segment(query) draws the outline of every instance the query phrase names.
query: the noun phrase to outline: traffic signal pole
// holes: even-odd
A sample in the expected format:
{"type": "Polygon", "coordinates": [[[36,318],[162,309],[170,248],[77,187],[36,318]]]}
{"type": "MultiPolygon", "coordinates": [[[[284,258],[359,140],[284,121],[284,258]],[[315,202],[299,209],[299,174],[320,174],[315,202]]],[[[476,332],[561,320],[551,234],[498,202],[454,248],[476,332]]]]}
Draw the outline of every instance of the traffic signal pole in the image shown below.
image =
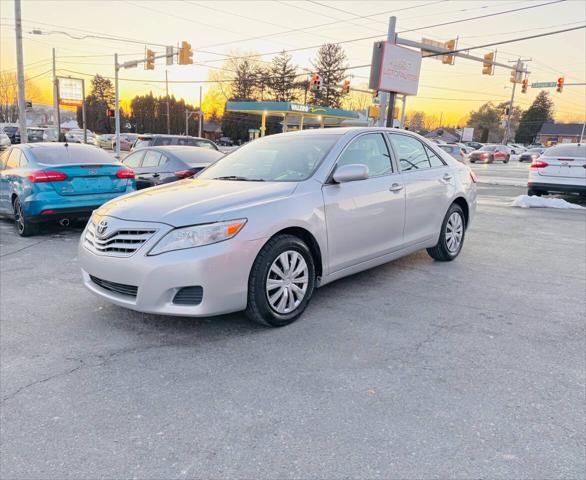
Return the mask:
{"type": "Polygon", "coordinates": [[[115,133],[116,149],[115,156],[118,160],[120,157],[120,120],[119,97],[119,74],[120,66],[118,62],[118,54],[115,54],[114,58],[115,64],[115,133]]]}
{"type": "Polygon", "coordinates": [[[26,144],[28,140],[26,120],[25,87],[23,58],[22,35],[21,0],[15,0],[14,4],[15,8],[15,23],[16,45],[17,67],[18,100],[18,112],[20,136],[20,142],[26,144]]]}

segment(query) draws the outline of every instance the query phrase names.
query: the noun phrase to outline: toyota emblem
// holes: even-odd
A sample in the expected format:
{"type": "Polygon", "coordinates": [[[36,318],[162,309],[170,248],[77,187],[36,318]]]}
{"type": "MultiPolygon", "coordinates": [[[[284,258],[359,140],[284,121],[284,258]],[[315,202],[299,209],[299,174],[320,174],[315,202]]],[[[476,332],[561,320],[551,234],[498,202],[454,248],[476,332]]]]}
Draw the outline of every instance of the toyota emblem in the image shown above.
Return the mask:
{"type": "Polygon", "coordinates": [[[100,221],[96,228],[97,235],[101,238],[105,237],[106,232],[108,227],[108,221],[104,219],[100,221]]]}

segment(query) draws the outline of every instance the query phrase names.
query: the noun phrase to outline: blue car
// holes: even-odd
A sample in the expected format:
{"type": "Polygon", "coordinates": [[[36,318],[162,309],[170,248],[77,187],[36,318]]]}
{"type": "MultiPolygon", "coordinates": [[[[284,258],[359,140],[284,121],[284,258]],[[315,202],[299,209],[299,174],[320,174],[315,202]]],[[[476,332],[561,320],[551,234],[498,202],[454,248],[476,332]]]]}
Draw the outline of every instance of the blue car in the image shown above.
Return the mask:
{"type": "Polygon", "coordinates": [[[91,216],[92,211],[107,201],[136,189],[134,172],[102,150],[90,145],[59,143],[35,143],[13,146],[0,155],[0,214],[14,217],[17,232],[22,236],[30,236],[37,232],[39,224],[52,221],[58,221],[63,225],[68,225],[70,221],[86,219],[91,216]]]}

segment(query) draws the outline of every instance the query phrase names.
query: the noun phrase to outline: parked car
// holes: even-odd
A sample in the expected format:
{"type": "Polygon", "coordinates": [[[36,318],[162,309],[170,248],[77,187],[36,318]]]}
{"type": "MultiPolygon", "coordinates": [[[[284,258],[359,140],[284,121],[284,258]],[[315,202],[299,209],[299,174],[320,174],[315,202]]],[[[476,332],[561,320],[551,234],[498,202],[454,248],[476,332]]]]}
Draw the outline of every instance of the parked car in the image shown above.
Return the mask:
{"type": "Polygon", "coordinates": [[[27,135],[28,143],[32,143],[43,142],[43,138],[45,131],[43,128],[29,127],[27,129],[27,135]]]}
{"type": "Polygon", "coordinates": [[[105,152],[87,145],[56,143],[34,143],[13,146],[0,155],[0,214],[14,217],[18,235],[28,236],[37,232],[38,225],[43,222],[58,221],[65,225],[72,221],[90,217],[91,212],[107,201],[121,195],[135,190],[134,172],[128,169],[105,152]]]}
{"type": "Polygon", "coordinates": [[[566,193],[578,193],[586,196],[586,144],[569,143],[567,144],[560,144],[546,149],[539,158],[533,160],[529,170],[528,189],[528,194],[540,196],[544,194],[555,192],[566,193]]]}
{"type": "Polygon", "coordinates": [[[56,127],[46,127],[44,128],[43,129],[43,141],[48,142],[58,142],[59,140],[58,135],[58,131],[56,127]]]}
{"type": "Polygon", "coordinates": [[[14,125],[5,125],[3,128],[5,134],[9,137],[11,144],[19,144],[20,142],[20,130],[18,126],[14,125]]]}
{"type": "Polygon", "coordinates": [[[509,162],[510,158],[510,154],[508,148],[504,145],[493,144],[489,144],[482,147],[478,150],[476,150],[470,154],[469,159],[470,163],[475,163],[479,161],[486,163],[492,163],[495,161],[501,161],[505,164],[509,162]]]}
{"type": "Polygon", "coordinates": [[[477,142],[472,141],[468,141],[466,142],[462,142],[464,143],[468,146],[473,148],[474,150],[478,150],[484,146],[484,144],[477,142]]]}
{"type": "Polygon", "coordinates": [[[538,148],[545,148],[545,146],[541,143],[531,143],[527,148],[527,149],[538,148]]]}
{"type": "MultiPolygon", "coordinates": [[[[65,133],[65,140],[69,143],[84,143],[84,129],[73,129],[65,133]]],[[[91,130],[86,130],[86,143],[92,145],[97,146],[97,141],[95,135],[91,130]]]]}
{"type": "Polygon", "coordinates": [[[365,127],[309,130],[262,137],[218,160],[195,178],[142,191],[111,201],[95,212],[81,236],[78,255],[85,286],[96,295],[117,305],[143,312],[198,317],[245,310],[250,319],[269,326],[284,326],[296,320],[304,311],[316,287],[425,248],[435,260],[451,261],[461,252],[466,230],[475,213],[477,191],[474,172],[421,136],[404,130],[365,127]]]}
{"type": "Polygon", "coordinates": [[[10,147],[11,143],[10,139],[8,135],[2,131],[0,131],[0,151],[3,151],[10,147]]]}
{"type": "Polygon", "coordinates": [[[129,154],[123,161],[124,165],[135,171],[137,189],[142,189],[191,177],[224,156],[221,152],[203,148],[195,148],[187,146],[166,146],[164,147],[149,147],[136,150],[129,154]]]}
{"type": "Polygon", "coordinates": [[[217,145],[213,142],[204,138],[180,135],[146,134],[142,135],[139,135],[133,148],[136,149],[144,147],[174,145],[183,145],[207,148],[218,151],[219,149],[217,145]]]}
{"type": "Polygon", "coordinates": [[[539,147],[535,148],[532,148],[521,154],[518,161],[522,163],[527,162],[532,163],[535,159],[539,158],[541,154],[545,151],[545,148],[539,147]]]}
{"type": "MultiPolygon", "coordinates": [[[[120,134],[120,151],[130,151],[139,136],[137,134],[129,133],[120,134]]],[[[116,151],[116,136],[114,135],[111,142],[111,148],[116,151]]]]}
{"type": "Polygon", "coordinates": [[[461,162],[465,162],[467,155],[463,148],[456,144],[438,144],[437,146],[452,156],[452,157],[461,162]]]}
{"type": "Polygon", "coordinates": [[[517,144],[508,144],[507,147],[508,145],[511,154],[514,155],[519,155],[525,152],[526,150],[524,146],[517,144]]]}
{"type": "Polygon", "coordinates": [[[115,136],[114,134],[101,134],[96,137],[97,145],[99,147],[105,149],[112,149],[112,142],[115,136]]]}

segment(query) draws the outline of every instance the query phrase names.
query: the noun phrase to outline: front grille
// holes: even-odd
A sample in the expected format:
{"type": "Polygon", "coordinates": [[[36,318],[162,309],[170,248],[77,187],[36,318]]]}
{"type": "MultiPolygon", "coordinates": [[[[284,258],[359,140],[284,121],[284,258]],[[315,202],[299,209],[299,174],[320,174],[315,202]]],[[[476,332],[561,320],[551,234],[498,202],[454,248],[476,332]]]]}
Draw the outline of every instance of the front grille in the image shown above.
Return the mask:
{"type": "Polygon", "coordinates": [[[130,256],[144,244],[156,231],[156,229],[129,229],[121,228],[114,231],[104,238],[99,238],[96,232],[96,227],[91,221],[86,230],[84,244],[88,249],[101,254],[116,254],[120,256],[130,256]]]}
{"type": "Polygon", "coordinates": [[[112,292],[127,296],[133,297],[137,296],[138,287],[136,286],[117,283],[104,280],[90,275],[90,279],[97,285],[103,288],[112,292]]]}
{"type": "Polygon", "coordinates": [[[190,287],[184,287],[180,289],[176,294],[173,300],[173,304],[184,305],[198,305],[202,302],[203,294],[203,288],[200,286],[194,286],[190,287]]]}

